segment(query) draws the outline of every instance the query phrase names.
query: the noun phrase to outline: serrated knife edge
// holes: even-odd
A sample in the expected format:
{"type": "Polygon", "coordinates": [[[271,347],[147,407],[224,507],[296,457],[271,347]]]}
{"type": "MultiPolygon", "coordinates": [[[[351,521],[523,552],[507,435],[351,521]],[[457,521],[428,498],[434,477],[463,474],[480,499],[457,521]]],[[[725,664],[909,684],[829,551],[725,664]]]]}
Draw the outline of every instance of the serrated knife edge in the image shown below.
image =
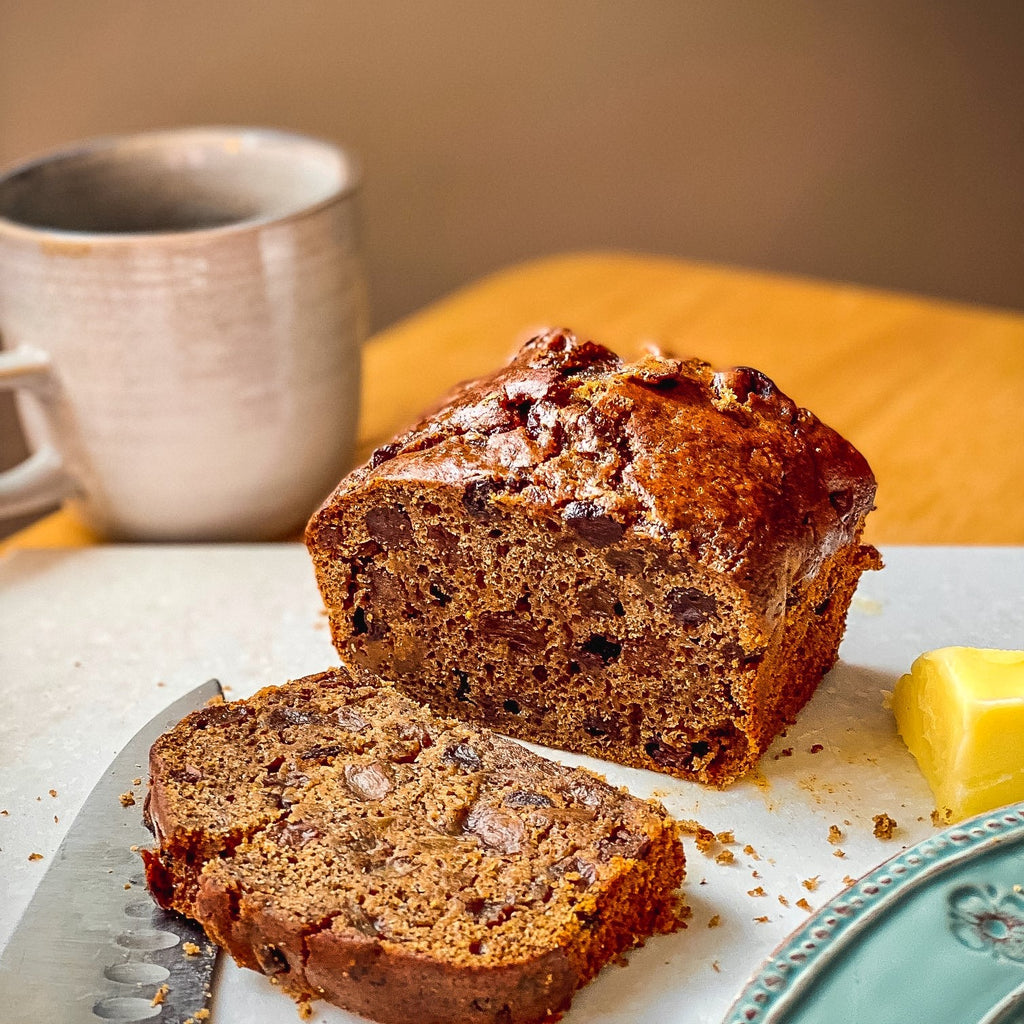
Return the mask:
{"type": "Polygon", "coordinates": [[[0,1016],[5,1024],[95,1024],[99,1021],[183,1021],[207,1006],[217,950],[194,922],[156,907],[146,890],[141,860],[132,848],[153,841],[141,820],[141,802],[125,809],[119,796],[131,788],[133,779],[146,773],[150,746],[166,729],[222,692],[218,680],[209,680],[168,706],[138,731],[101,776],[70,827],[0,957],[0,1016]],[[193,943],[200,952],[186,954],[184,943],[193,943]]]}

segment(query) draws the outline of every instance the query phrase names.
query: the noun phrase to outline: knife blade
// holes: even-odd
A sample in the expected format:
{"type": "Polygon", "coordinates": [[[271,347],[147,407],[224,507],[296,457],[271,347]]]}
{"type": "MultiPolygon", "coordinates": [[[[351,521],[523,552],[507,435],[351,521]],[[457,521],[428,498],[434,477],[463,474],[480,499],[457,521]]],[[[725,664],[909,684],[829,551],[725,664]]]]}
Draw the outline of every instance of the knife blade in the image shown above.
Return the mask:
{"type": "Polygon", "coordinates": [[[179,915],[159,909],[146,890],[142,861],[133,849],[153,841],[141,819],[141,804],[124,806],[121,799],[147,771],[149,748],[162,732],[222,692],[215,678],[201,685],[166,708],[139,731],[110,765],[85,801],[0,957],[0,1015],[7,1024],[94,1024],[98,1021],[184,1021],[207,1008],[217,951],[198,925],[179,915]]]}

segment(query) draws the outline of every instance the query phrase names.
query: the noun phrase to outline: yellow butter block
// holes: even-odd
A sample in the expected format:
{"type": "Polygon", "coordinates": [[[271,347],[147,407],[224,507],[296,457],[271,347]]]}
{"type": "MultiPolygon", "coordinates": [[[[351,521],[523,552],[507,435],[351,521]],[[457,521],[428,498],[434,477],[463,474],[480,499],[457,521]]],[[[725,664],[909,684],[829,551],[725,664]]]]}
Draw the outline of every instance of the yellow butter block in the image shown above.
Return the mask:
{"type": "Polygon", "coordinates": [[[892,700],[898,731],[917,761],[935,796],[937,809],[943,820],[954,821],[1024,799],[1024,651],[947,647],[920,655],[909,672],[897,681],[892,700]]]}

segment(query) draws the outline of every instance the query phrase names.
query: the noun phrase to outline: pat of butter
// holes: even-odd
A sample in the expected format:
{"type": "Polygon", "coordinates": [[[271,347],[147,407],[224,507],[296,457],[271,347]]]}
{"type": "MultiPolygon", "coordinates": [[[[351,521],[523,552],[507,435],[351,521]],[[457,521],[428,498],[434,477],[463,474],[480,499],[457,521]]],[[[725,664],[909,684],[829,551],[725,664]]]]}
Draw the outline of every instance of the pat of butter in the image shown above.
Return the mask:
{"type": "Polygon", "coordinates": [[[1014,651],[951,647],[924,653],[912,665],[911,672],[898,680],[891,701],[898,729],[930,785],[942,820],[954,821],[1024,799],[1024,651],[1014,651]]]}

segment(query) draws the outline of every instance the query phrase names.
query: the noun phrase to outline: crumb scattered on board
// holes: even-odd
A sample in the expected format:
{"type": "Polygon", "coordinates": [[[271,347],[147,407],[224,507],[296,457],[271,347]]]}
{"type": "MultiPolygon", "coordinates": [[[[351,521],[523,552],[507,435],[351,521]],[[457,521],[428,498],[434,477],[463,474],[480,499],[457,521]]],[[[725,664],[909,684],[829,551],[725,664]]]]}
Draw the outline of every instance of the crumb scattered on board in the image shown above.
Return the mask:
{"type": "Polygon", "coordinates": [[[187,956],[197,956],[201,951],[201,947],[194,943],[187,941],[182,946],[183,953],[187,956]]]}
{"type": "Polygon", "coordinates": [[[32,862],[42,860],[44,856],[40,853],[36,852],[31,852],[28,856],[28,861],[32,862]]]}
{"type": "Polygon", "coordinates": [[[817,889],[820,881],[820,875],[815,876],[802,880],[801,885],[809,891],[813,891],[817,889]]]}
{"type": "Polygon", "coordinates": [[[134,794],[130,789],[119,796],[120,803],[125,807],[129,807],[135,805],[135,798],[134,794]]]}
{"type": "Polygon", "coordinates": [[[735,853],[726,847],[736,845],[735,833],[731,830],[726,830],[715,833],[710,829],[691,819],[684,819],[679,822],[682,833],[693,836],[697,849],[706,856],[711,857],[720,865],[727,865],[735,862],[735,853]]]}
{"type": "Polygon", "coordinates": [[[714,832],[694,820],[684,819],[678,822],[682,832],[693,836],[697,848],[703,853],[708,853],[716,841],[714,832]]]}
{"type": "Polygon", "coordinates": [[[158,1006],[163,1004],[170,990],[168,984],[162,984],[155,993],[151,1001],[151,1006],[158,1006]]]}
{"type": "Polygon", "coordinates": [[[843,837],[842,830],[836,824],[830,824],[828,832],[828,841],[830,844],[837,845],[842,841],[843,837]]]}
{"type": "Polygon", "coordinates": [[[885,840],[892,839],[897,827],[897,822],[886,813],[882,813],[873,816],[873,833],[876,838],[885,840]]]}

